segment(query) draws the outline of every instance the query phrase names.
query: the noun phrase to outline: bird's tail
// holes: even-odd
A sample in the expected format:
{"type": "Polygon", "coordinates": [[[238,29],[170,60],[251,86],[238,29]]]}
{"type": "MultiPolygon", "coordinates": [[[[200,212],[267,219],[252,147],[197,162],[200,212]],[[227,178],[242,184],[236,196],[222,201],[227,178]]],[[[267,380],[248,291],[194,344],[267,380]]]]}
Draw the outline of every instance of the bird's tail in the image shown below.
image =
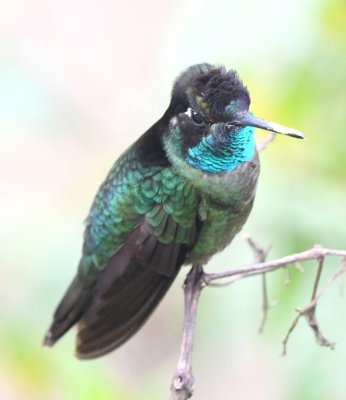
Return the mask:
{"type": "Polygon", "coordinates": [[[77,275],[71,284],[56,310],[53,317],[53,321],[44,339],[43,344],[46,346],[51,346],[72,326],[78,321],[88,305],[91,298],[90,288],[86,287],[81,281],[78,275],[77,275]]]}
{"type": "Polygon", "coordinates": [[[171,285],[179,269],[178,267],[175,274],[169,277],[159,274],[153,269],[136,264],[132,264],[123,277],[119,279],[100,297],[96,295],[86,312],[78,323],[78,335],[76,353],[77,357],[84,359],[96,358],[109,352],[120,346],[137,332],[143,325],[158,305],[165,294],[171,285]]]}
{"type": "Polygon", "coordinates": [[[78,275],[74,279],[54,314],[53,322],[44,339],[44,345],[51,346],[72,326],[78,322],[78,333],[76,353],[77,357],[83,359],[95,358],[105,354],[120,346],[138,331],[156,308],[174,280],[180,268],[181,262],[177,265],[177,259],[180,245],[176,244],[165,245],[160,244],[154,253],[154,257],[150,266],[145,266],[137,259],[133,257],[129,260],[123,256],[123,249],[117,253],[100,274],[94,287],[85,287],[78,275]],[[153,268],[163,264],[168,268],[169,274],[165,274],[153,268]]]}
{"type": "Polygon", "coordinates": [[[51,347],[73,324],[78,323],[78,336],[76,354],[79,358],[85,359],[94,358],[105,354],[120,346],[139,330],[157,306],[173,282],[179,271],[187,252],[187,246],[174,242],[166,244],[161,242],[147,230],[143,231],[140,226],[129,234],[125,243],[112,257],[104,268],[99,271],[93,286],[85,286],[78,275],[72,283],[54,315],[54,321],[43,342],[51,347]]]}

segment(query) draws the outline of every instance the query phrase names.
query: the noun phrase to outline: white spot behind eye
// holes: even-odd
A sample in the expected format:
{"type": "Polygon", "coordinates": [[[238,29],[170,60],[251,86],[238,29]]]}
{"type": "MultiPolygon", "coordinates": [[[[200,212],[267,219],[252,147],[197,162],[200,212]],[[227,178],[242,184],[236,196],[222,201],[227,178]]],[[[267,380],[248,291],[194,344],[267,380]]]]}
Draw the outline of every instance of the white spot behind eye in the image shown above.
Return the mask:
{"type": "Polygon", "coordinates": [[[188,108],[186,112],[183,114],[185,114],[189,117],[191,118],[192,116],[192,109],[190,108],[188,108]]]}

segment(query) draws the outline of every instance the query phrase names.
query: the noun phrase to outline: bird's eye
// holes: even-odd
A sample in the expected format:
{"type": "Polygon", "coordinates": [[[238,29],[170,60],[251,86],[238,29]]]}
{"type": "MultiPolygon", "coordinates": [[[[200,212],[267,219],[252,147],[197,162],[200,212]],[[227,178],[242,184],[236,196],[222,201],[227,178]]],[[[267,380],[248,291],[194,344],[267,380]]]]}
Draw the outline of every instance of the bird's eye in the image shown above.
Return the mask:
{"type": "Polygon", "coordinates": [[[191,116],[194,123],[198,125],[201,125],[204,121],[203,117],[199,114],[194,111],[192,111],[191,116]]]}

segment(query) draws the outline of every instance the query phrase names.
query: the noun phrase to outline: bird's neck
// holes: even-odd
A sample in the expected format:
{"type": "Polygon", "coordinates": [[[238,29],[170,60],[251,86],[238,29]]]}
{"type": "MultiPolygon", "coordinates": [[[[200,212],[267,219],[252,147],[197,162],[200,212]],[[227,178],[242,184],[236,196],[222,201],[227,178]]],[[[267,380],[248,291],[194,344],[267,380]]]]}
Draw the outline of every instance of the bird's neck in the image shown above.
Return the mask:
{"type": "Polygon", "coordinates": [[[243,163],[252,159],[255,152],[254,127],[246,126],[228,135],[224,135],[221,137],[210,134],[206,137],[197,145],[188,149],[188,153],[185,161],[192,166],[208,173],[229,172],[235,169],[243,163]]]}

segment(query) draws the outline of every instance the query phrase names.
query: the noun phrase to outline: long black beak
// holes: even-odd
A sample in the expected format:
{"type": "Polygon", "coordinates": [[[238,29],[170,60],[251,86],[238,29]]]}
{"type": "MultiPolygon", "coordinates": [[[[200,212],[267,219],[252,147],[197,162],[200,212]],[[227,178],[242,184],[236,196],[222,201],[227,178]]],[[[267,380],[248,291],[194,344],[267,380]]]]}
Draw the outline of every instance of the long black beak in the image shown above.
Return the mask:
{"type": "Polygon", "coordinates": [[[286,127],[279,124],[261,119],[254,116],[247,112],[245,113],[239,113],[233,121],[229,124],[235,126],[251,126],[266,130],[293,137],[301,139],[304,139],[304,135],[300,132],[292,128],[286,127]]]}

